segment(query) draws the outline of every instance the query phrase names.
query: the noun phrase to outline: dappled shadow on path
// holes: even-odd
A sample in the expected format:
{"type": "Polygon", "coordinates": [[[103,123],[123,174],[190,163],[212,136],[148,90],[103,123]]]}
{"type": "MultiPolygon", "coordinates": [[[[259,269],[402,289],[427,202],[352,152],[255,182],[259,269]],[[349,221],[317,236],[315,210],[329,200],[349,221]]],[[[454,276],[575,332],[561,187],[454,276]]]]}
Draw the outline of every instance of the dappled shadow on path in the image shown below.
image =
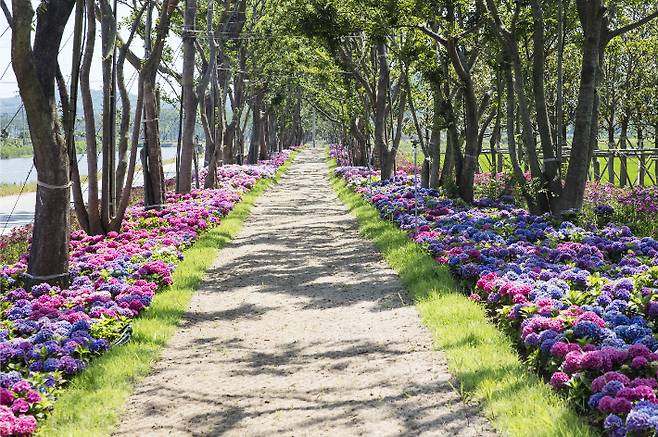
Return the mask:
{"type": "MultiPolygon", "coordinates": [[[[248,231],[232,242],[231,246],[245,246],[251,248],[248,256],[227,260],[207,273],[207,287],[213,291],[230,293],[237,287],[258,287],[258,292],[293,294],[304,299],[297,304],[305,308],[326,308],[332,306],[349,306],[360,300],[377,303],[370,310],[389,309],[393,306],[402,304],[410,299],[390,298],[393,291],[400,291],[399,281],[393,272],[384,268],[380,257],[368,242],[363,241],[354,229],[354,221],[343,208],[337,206],[320,208],[316,207],[310,212],[296,203],[292,206],[271,208],[266,204],[258,215],[258,225],[251,223],[248,231]],[[299,214],[303,214],[303,226],[298,225],[302,218],[299,214]],[[277,211],[268,214],[273,208],[277,211]]],[[[306,200],[311,206],[327,201],[321,193],[306,200]]],[[[291,196],[296,190],[290,187],[279,191],[290,191],[291,196]]]]}
{"type": "Polygon", "coordinates": [[[409,351],[405,344],[379,344],[367,341],[352,343],[344,340],[331,343],[314,343],[303,346],[295,342],[283,344],[269,353],[258,352],[242,341],[218,342],[214,339],[205,343],[193,354],[173,357],[161,373],[160,381],[139,392],[148,400],[142,404],[146,414],[159,416],[168,411],[160,423],[129,429],[136,436],[164,430],[197,435],[216,435],[249,430],[248,435],[310,435],[316,432],[344,430],[349,435],[362,433],[374,435],[479,435],[488,431],[470,417],[477,417],[478,407],[461,403],[449,381],[437,375],[431,375],[432,368],[421,368],[430,376],[419,381],[410,381],[407,373],[414,373],[416,364],[426,362],[427,350],[409,351]],[[169,377],[176,374],[191,375],[200,368],[196,363],[205,358],[210,350],[220,345],[228,350],[218,360],[204,360],[204,366],[217,366],[230,371],[218,377],[211,390],[206,386],[190,385],[181,391],[179,383],[169,377]],[[186,415],[166,407],[173,404],[185,406],[186,415]],[[286,377],[300,374],[301,384],[290,384],[286,377]],[[245,384],[237,387],[227,382],[240,377],[245,384]],[[294,419],[285,421],[277,420],[283,416],[294,419]],[[367,356],[367,366],[363,364],[363,355],[367,356]],[[388,424],[380,429],[378,423],[388,424]]]}
{"type": "Polygon", "coordinates": [[[358,235],[356,223],[328,186],[325,163],[306,152],[286,176],[260,200],[240,234],[223,249],[182,320],[180,328],[155,369],[131,399],[119,433],[125,435],[228,435],[243,436],[300,435],[446,435],[477,436],[493,434],[487,422],[478,415],[477,407],[462,403],[452,384],[441,355],[432,350],[430,336],[421,326],[416,311],[394,272],[386,266],[372,245],[358,235]]]}

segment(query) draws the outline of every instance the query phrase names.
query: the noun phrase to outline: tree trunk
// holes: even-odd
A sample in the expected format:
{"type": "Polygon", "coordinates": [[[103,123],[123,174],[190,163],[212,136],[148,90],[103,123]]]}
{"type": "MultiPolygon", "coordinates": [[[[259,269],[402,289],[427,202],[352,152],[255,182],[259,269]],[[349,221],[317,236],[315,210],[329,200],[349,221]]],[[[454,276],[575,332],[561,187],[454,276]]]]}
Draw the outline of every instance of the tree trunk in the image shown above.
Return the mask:
{"type": "Polygon", "coordinates": [[[625,152],[627,148],[628,134],[629,116],[623,116],[621,121],[620,144],[621,153],[620,154],[620,186],[624,187],[630,181],[628,177],[627,158],[625,152]]]}
{"type": "Polygon", "coordinates": [[[95,7],[94,2],[86,2],[87,22],[87,33],[80,73],[80,87],[84,116],[87,162],[87,199],[89,223],[89,229],[84,230],[90,234],[95,235],[104,233],[100,212],[98,182],[97,148],[95,114],[90,87],[90,72],[93,60],[95,46],[96,30],[95,7]]]}
{"type": "MultiPolygon", "coordinates": [[[[542,188],[546,188],[546,180],[538,161],[535,138],[525,83],[525,74],[519,53],[517,19],[520,11],[517,3],[510,31],[504,27],[494,0],[487,0],[487,5],[492,17],[494,29],[502,47],[502,54],[506,76],[510,70],[513,74],[513,79],[505,78],[510,93],[509,85],[512,85],[518,102],[518,118],[524,148],[517,148],[515,139],[508,139],[516,150],[515,156],[518,163],[523,161],[522,150],[526,155],[532,177],[542,182],[542,188]]],[[[546,151],[547,141],[551,143],[550,132],[546,135],[546,129],[550,129],[548,121],[543,85],[544,46],[543,41],[543,12],[536,0],[532,0],[535,54],[533,58],[533,89],[536,99],[538,115],[538,124],[542,124],[542,145],[549,158],[553,156],[552,150],[546,151]]],[[[537,200],[530,203],[537,206],[536,212],[545,212],[549,210],[549,202],[546,193],[543,189],[537,196],[537,200]]],[[[508,105],[515,101],[508,98],[508,105]]],[[[551,171],[555,163],[550,163],[551,171]]]]}
{"type": "Polygon", "coordinates": [[[261,105],[261,95],[260,91],[257,91],[253,97],[252,110],[252,127],[249,151],[248,156],[248,164],[257,164],[258,156],[260,150],[261,126],[261,118],[260,114],[262,106],[261,105]]]}
{"type": "Polygon", "coordinates": [[[206,189],[215,187],[216,181],[216,168],[213,168],[212,164],[216,146],[214,136],[214,129],[211,128],[208,113],[208,106],[207,101],[212,99],[206,95],[200,105],[201,122],[204,132],[206,148],[205,146],[205,156],[204,165],[208,170],[204,183],[204,187],[206,189]],[[209,161],[206,164],[205,160],[209,161]]]}
{"type": "Polygon", "coordinates": [[[508,149],[514,175],[517,182],[521,188],[522,195],[526,201],[528,209],[531,213],[539,213],[535,197],[528,191],[524,173],[522,168],[518,159],[516,141],[515,93],[514,82],[510,64],[505,62],[503,71],[506,88],[506,125],[508,149]]]}
{"type": "Polygon", "coordinates": [[[559,201],[559,209],[564,210],[574,208],[578,209],[582,206],[592,151],[592,136],[598,129],[597,123],[592,124],[597,118],[597,78],[599,67],[602,27],[605,11],[599,1],[576,0],[584,35],[581,75],[575,116],[573,141],[563,193],[559,201]]]}
{"type": "Polygon", "coordinates": [[[386,134],[385,130],[387,110],[387,103],[389,80],[390,75],[387,54],[386,44],[383,40],[376,43],[376,51],[378,70],[378,76],[377,87],[374,111],[375,115],[374,122],[375,149],[377,154],[378,163],[380,168],[382,180],[389,179],[392,175],[393,167],[386,141],[386,134]]]}
{"type": "Polygon", "coordinates": [[[36,194],[35,218],[27,271],[27,288],[37,283],[48,282],[63,285],[69,283],[68,259],[70,228],[70,188],[69,161],[66,141],[62,134],[56,107],[55,94],[55,79],[58,68],[57,57],[63,32],[75,2],[68,0],[53,1],[38,15],[33,49],[31,45],[32,20],[34,13],[30,0],[12,0],[13,14],[11,52],[12,66],[18,83],[20,95],[26,111],[34,153],[34,162],[39,183],[36,194]]]}
{"type": "Polygon", "coordinates": [[[128,167],[128,152],[131,106],[130,97],[126,86],[124,72],[124,67],[126,56],[126,52],[132,38],[132,36],[119,50],[117,61],[117,81],[121,102],[121,116],[118,139],[118,162],[116,172],[116,177],[117,199],[120,199],[126,175],[126,171],[128,167]]]}
{"type": "Polygon", "coordinates": [[[196,115],[198,102],[194,87],[195,56],[196,52],[195,45],[195,27],[197,8],[196,0],[186,0],[186,6],[184,20],[183,43],[183,62],[182,83],[183,105],[183,124],[181,152],[177,188],[177,192],[181,194],[185,194],[190,192],[192,185],[192,163],[194,156],[194,137],[196,122],[196,115]]]}
{"type": "Polygon", "coordinates": [[[269,152],[268,154],[267,134],[268,126],[268,114],[269,110],[265,111],[262,111],[260,116],[258,137],[259,153],[259,160],[264,160],[268,159],[269,152]]]}
{"type": "Polygon", "coordinates": [[[566,145],[564,114],[564,45],[566,21],[565,6],[565,1],[558,1],[558,21],[557,26],[558,38],[556,75],[557,73],[556,94],[556,157],[560,166],[559,175],[561,181],[562,176],[561,165],[563,159],[563,149],[566,145]]]}
{"type": "Polygon", "coordinates": [[[479,154],[478,107],[472,83],[468,83],[465,89],[464,98],[465,146],[463,163],[461,169],[459,180],[459,189],[460,197],[467,202],[473,201],[474,178],[479,154]]]}
{"type": "Polygon", "coordinates": [[[636,124],[637,136],[638,143],[637,147],[639,151],[639,169],[638,180],[640,186],[645,186],[646,168],[646,158],[644,150],[644,134],[643,127],[640,120],[640,122],[636,124]]]}
{"type": "Polygon", "coordinates": [[[159,123],[159,115],[157,97],[155,89],[155,73],[146,78],[144,85],[144,127],[145,133],[144,150],[145,160],[143,160],[144,180],[144,185],[145,193],[144,204],[146,208],[160,209],[164,203],[164,197],[165,189],[160,146],[159,123]]]}
{"type": "Polygon", "coordinates": [[[559,174],[560,163],[555,156],[555,146],[547,108],[544,81],[546,66],[544,51],[544,31],[545,27],[543,10],[539,0],[531,0],[534,24],[533,39],[534,50],[532,78],[533,76],[533,88],[537,118],[537,122],[543,155],[543,178],[550,193],[543,194],[539,204],[548,203],[552,210],[556,209],[556,205],[562,190],[562,185],[559,174]]]}
{"type": "Polygon", "coordinates": [[[353,117],[350,122],[350,132],[354,140],[354,145],[352,148],[352,165],[359,166],[363,166],[367,165],[366,138],[363,132],[363,126],[368,120],[363,121],[357,117],[353,117]]]}
{"type": "Polygon", "coordinates": [[[428,146],[429,158],[429,165],[428,169],[429,173],[429,178],[428,183],[431,188],[438,188],[440,183],[441,155],[441,104],[440,85],[436,84],[433,88],[433,114],[430,138],[428,146]]]}
{"type": "Polygon", "coordinates": [[[237,123],[236,115],[234,114],[230,124],[228,125],[226,133],[224,137],[223,156],[223,160],[225,164],[231,164],[235,161],[234,158],[234,145],[236,133],[237,123]]]}
{"type": "Polygon", "coordinates": [[[101,207],[101,224],[106,232],[116,211],[116,128],[116,67],[115,62],[116,52],[115,47],[117,31],[114,12],[107,0],[99,0],[101,24],[103,94],[102,131],[102,162],[101,207]]]}

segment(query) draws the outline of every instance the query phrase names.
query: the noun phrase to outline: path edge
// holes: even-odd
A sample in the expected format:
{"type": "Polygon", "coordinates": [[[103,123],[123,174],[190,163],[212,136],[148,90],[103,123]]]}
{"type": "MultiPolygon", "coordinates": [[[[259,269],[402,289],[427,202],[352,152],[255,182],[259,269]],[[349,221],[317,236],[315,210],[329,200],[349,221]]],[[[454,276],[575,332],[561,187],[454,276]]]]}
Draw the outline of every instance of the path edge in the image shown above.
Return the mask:
{"type": "Polygon", "coordinates": [[[253,188],[244,194],[240,200],[218,226],[203,233],[191,247],[184,251],[185,257],[177,266],[173,276],[173,285],[157,293],[149,309],[132,321],[133,338],[127,345],[114,348],[91,362],[85,371],[75,377],[62,391],[55,401],[53,410],[39,427],[36,436],[108,436],[114,431],[125,409],[126,402],[138,383],[151,372],[178,326],[179,321],[187,309],[193,295],[201,284],[206,273],[222,249],[238,234],[256,202],[271,185],[278,183],[281,177],[291,166],[296,158],[305,148],[301,148],[292,152],[284,164],[277,169],[274,177],[257,181],[253,188]]]}
{"type": "Polygon", "coordinates": [[[415,304],[424,325],[432,333],[434,348],[443,352],[451,375],[456,379],[455,386],[464,401],[480,403],[485,416],[500,434],[514,436],[595,436],[601,435],[570,407],[567,401],[556,393],[535,374],[527,369],[512,346],[511,340],[488,319],[482,306],[469,300],[459,289],[447,267],[438,264],[423,249],[408,238],[406,233],[390,222],[381,218],[377,209],[349,187],[343,179],[334,175],[336,161],[330,158],[327,149],[325,155],[329,171],[330,183],[339,200],[345,204],[358,223],[359,232],[376,247],[387,263],[398,275],[415,304]]]}

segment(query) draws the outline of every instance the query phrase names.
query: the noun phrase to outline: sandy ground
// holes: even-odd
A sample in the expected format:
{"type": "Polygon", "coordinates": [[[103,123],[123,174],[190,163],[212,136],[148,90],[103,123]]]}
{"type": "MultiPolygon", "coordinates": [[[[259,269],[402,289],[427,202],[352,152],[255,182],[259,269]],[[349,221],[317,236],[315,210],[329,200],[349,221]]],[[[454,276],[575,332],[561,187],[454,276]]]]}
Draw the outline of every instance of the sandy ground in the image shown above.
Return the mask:
{"type": "Polygon", "coordinates": [[[371,244],[358,235],[356,222],[330,188],[322,151],[306,149],[279,184],[262,196],[237,238],[220,253],[204,284],[193,298],[187,314],[151,375],[141,381],[129,401],[116,435],[340,436],[357,435],[386,436],[411,435],[476,436],[494,435],[487,421],[480,416],[477,407],[464,404],[453,387],[441,353],[432,350],[430,334],[422,327],[417,312],[393,271],[384,262],[371,244]]]}

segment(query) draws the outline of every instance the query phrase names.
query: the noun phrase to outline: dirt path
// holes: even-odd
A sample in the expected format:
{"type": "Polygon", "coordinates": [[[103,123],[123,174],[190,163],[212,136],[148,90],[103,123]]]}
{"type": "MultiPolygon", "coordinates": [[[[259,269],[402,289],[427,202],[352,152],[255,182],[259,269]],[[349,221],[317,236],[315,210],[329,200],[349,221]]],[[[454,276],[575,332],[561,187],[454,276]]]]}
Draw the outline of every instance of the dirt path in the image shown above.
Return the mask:
{"type": "Polygon", "coordinates": [[[421,325],[417,312],[393,271],[384,264],[372,245],[358,235],[356,222],[330,188],[322,152],[318,149],[304,151],[286,175],[260,199],[238,237],[221,252],[202,287],[194,296],[189,311],[152,374],[140,383],[129,401],[118,435],[344,436],[447,435],[481,436],[493,434],[487,422],[477,414],[477,408],[463,404],[452,385],[440,352],[432,351],[430,335],[421,325]]]}

